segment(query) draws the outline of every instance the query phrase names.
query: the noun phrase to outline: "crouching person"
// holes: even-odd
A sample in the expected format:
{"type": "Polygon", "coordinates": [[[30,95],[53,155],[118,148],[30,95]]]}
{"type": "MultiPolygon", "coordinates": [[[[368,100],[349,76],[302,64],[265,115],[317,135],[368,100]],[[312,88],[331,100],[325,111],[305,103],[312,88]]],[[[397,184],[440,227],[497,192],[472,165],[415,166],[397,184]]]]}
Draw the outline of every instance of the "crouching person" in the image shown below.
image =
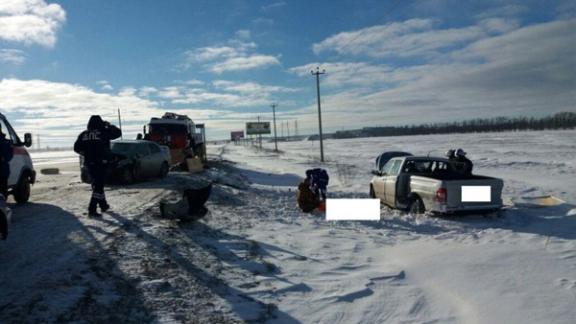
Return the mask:
{"type": "Polygon", "coordinates": [[[299,208],[305,213],[309,213],[319,207],[320,202],[319,195],[313,191],[310,187],[310,179],[306,179],[300,183],[298,187],[297,200],[299,208]]]}
{"type": "Polygon", "coordinates": [[[110,156],[110,141],[121,137],[121,130],[117,127],[105,121],[98,115],[92,115],[88,123],[87,129],[79,135],[74,145],[74,151],[84,157],[84,164],[88,170],[91,179],[92,191],[92,195],[89,203],[88,214],[91,217],[101,217],[96,208],[100,207],[101,212],[106,212],[110,207],[106,200],[104,189],[104,185],[108,160],[110,156]]]}
{"type": "Polygon", "coordinates": [[[325,212],[325,206],[327,187],[329,180],[328,174],[325,169],[315,168],[306,171],[306,179],[298,186],[298,203],[300,208],[305,212],[310,212],[317,208],[325,212]]]}

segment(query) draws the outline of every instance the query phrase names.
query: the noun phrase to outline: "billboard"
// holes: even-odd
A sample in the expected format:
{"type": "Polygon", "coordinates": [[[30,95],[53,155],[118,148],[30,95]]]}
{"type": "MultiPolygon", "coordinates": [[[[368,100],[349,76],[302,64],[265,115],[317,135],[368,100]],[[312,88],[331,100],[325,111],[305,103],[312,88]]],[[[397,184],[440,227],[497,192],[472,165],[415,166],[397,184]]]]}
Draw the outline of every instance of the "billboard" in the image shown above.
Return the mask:
{"type": "Polygon", "coordinates": [[[246,134],[249,135],[270,134],[271,134],[270,127],[270,122],[250,122],[246,123],[246,134]]]}
{"type": "Polygon", "coordinates": [[[231,135],[231,140],[233,141],[238,140],[244,138],[244,131],[233,131],[229,134],[231,135]]]}

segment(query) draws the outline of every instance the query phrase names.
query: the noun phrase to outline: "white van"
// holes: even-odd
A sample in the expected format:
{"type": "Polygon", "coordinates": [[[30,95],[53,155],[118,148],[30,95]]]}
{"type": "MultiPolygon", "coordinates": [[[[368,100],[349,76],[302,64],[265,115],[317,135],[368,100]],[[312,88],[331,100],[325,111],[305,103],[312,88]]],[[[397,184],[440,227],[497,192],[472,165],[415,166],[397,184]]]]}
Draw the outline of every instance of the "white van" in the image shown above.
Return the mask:
{"type": "Polygon", "coordinates": [[[26,148],[32,146],[32,137],[30,133],[26,133],[24,136],[24,141],[21,141],[17,134],[9,123],[4,115],[0,113],[0,126],[7,139],[12,141],[13,145],[13,157],[10,163],[10,174],[8,180],[8,193],[13,195],[16,202],[20,204],[25,203],[29,200],[31,188],[31,185],[36,181],[36,173],[33,167],[32,160],[26,148]]]}

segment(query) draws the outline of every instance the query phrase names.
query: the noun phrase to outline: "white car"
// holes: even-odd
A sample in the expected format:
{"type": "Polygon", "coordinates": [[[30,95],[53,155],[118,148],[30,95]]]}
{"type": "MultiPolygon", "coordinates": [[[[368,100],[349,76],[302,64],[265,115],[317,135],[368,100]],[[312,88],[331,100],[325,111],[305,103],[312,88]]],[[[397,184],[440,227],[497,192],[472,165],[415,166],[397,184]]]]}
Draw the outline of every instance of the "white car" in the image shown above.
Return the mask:
{"type": "Polygon", "coordinates": [[[4,115],[0,113],[0,126],[7,139],[11,141],[13,145],[13,157],[10,163],[10,174],[8,180],[8,193],[13,195],[16,202],[21,204],[28,201],[30,196],[31,186],[36,181],[36,173],[33,167],[32,160],[26,148],[32,146],[32,137],[30,133],[26,133],[24,137],[24,142],[20,139],[4,115]]]}

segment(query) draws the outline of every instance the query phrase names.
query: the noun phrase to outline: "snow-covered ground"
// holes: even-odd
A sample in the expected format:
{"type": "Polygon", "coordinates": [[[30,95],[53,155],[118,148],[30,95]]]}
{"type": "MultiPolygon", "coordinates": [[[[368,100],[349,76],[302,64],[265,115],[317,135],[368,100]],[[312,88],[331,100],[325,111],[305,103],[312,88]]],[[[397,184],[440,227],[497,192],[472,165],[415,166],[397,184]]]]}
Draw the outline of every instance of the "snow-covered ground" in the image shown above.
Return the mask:
{"type": "Polygon", "coordinates": [[[279,143],[281,154],[270,151],[274,144],[266,143],[266,151],[234,144],[209,146],[212,169],[193,177],[176,173],[165,179],[107,190],[114,211],[97,220],[84,216],[90,188],[79,182],[78,172],[66,172],[60,175],[41,175],[33,193],[33,203],[14,207],[14,221],[8,242],[0,242],[0,322],[74,321],[81,322],[198,322],[357,323],[407,322],[418,323],[573,323],[576,316],[576,151],[576,131],[422,136],[337,140],[325,141],[326,164],[318,163],[318,142],[279,143]],[[409,215],[383,207],[380,222],[326,222],[320,214],[302,214],[296,206],[295,189],[306,168],[326,167],[331,175],[329,197],[366,197],[372,164],[378,152],[389,150],[404,150],[419,154],[441,154],[450,147],[463,147],[475,162],[475,173],[504,177],[506,209],[499,219],[475,215],[447,218],[409,215]],[[158,219],[158,200],[175,195],[176,189],[209,181],[214,184],[207,217],[196,223],[183,223],[158,219]],[[549,193],[567,202],[556,206],[535,208],[527,198],[549,193]]]}
{"type": "Polygon", "coordinates": [[[68,163],[78,163],[78,155],[74,151],[70,150],[63,151],[49,151],[35,152],[31,152],[31,156],[36,167],[40,167],[47,165],[52,165],[68,163]]]}

